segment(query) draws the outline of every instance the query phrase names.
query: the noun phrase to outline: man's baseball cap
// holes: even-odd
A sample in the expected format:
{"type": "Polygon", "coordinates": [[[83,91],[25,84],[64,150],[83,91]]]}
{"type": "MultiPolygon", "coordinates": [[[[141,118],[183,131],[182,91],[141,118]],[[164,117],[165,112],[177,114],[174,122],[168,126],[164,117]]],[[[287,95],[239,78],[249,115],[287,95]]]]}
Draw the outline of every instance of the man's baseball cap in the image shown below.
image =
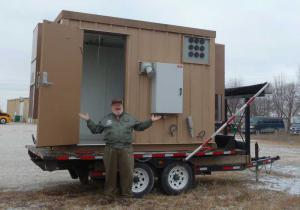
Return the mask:
{"type": "Polygon", "coordinates": [[[118,104],[123,104],[123,100],[119,99],[114,99],[111,101],[111,105],[118,104]]]}

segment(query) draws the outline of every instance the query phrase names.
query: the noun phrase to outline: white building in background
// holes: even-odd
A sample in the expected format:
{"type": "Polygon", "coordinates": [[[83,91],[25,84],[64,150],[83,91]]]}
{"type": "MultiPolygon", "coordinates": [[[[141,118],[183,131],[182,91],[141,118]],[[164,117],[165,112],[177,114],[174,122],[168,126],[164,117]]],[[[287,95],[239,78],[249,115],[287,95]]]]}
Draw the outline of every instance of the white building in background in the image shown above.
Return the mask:
{"type": "Polygon", "coordinates": [[[28,121],[29,103],[29,98],[24,98],[20,97],[20,98],[13,99],[9,99],[7,102],[7,113],[10,114],[13,119],[21,119],[20,120],[20,122],[26,122],[28,121]],[[16,117],[17,115],[17,118],[16,117]]]}

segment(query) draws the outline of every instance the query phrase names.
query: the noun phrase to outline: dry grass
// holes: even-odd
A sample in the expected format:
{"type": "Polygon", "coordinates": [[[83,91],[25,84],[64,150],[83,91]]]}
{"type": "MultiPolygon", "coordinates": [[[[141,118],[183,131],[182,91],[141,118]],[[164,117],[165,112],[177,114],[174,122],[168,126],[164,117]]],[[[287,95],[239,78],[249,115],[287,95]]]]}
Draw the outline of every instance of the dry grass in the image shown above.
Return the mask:
{"type": "Polygon", "coordinates": [[[30,192],[0,192],[0,209],[13,208],[36,209],[128,209],[147,209],[145,210],[174,209],[299,209],[300,205],[300,197],[289,195],[285,193],[267,190],[259,190],[249,189],[248,184],[256,184],[248,178],[249,174],[245,173],[228,172],[226,173],[220,173],[212,176],[198,177],[196,182],[196,187],[188,192],[178,196],[167,196],[156,190],[150,194],[141,199],[133,199],[125,205],[118,200],[110,205],[100,205],[103,198],[102,186],[94,183],[88,186],[72,185],[65,185],[49,188],[45,190],[30,192]]]}

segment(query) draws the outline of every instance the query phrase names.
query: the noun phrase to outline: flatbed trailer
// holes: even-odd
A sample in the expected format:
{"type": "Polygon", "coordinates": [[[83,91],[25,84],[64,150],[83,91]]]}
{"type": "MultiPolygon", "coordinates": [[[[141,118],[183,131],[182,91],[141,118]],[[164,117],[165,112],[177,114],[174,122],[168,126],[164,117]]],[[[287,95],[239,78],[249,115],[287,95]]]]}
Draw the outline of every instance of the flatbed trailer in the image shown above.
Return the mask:
{"type": "MultiPolygon", "coordinates": [[[[145,151],[133,153],[135,163],[133,185],[132,189],[134,195],[138,197],[150,192],[153,188],[155,179],[158,179],[162,189],[166,194],[175,195],[187,190],[193,186],[196,175],[209,175],[213,172],[222,171],[241,171],[249,168],[266,164],[270,164],[279,159],[279,156],[273,157],[269,157],[251,158],[245,150],[236,148],[230,150],[223,148],[215,148],[208,146],[205,151],[198,152],[188,161],[183,160],[194,150],[170,151],[145,151]]],[[[37,147],[33,145],[27,146],[29,156],[33,162],[45,171],[65,170],[69,171],[70,175],[73,179],[79,179],[82,184],[87,184],[90,180],[96,180],[100,178],[105,178],[105,171],[103,161],[103,145],[87,146],[47,147],[37,147]]]]}
{"type": "MultiPolygon", "coordinates": [[[[169,195],[175,195],[187,190],[194,186],[195,175],[209,175],[213,172],[224,171],[242,171],[254,167],[257,173],[260,165],[264,165],[271,164],[275,161],[280,159],[279,155],[274,157],[268,156],[259,157],[259,148],[257,143],[255,143],[255,156],[251,158],[250,135],[250,104],[248,104],[243,115],[245,118],[245,139],[242,141],[236,140],[235,135],[228,135],[226,128],[223,134],[218,133],[215,137],[213,143],[208,143],[195,154],[195,149],[200,143],[181,145],[173,145],[161,147],[154,145],[140,146],[142,145],[133,145],[134,169],[134,174],[132,191],[135,196],[139,197],[150,192],[153,188],[155,180],[157,179],[163,191],[169,195]],[[187,158],[192,153],[191,158],[187,158]]],[[[104,149],[105,145],[73,145],[63,146],[41,147],[33,145],[26,146],[30,159],[44,171],[67,170],[73,179],[79,179],[82,184],[87,184],[90,180],[96,180],[100,178],[105,178],[105,170],[103,162],[104,149]]],[[[225,92],[227,97],[238,97],[245,98],[245,102],[249,101],[249,95],[255,93],[262,88],[265,84],[229,89],[225,92]]],[[[33,135],[33,142],[37,142],[33,135]]],[[[256,180],[258,180],[258,173],[256,174],[256,180]]],[[[219,130],[218,125],[215,129],[219,130]]],[[[227,114],[225,120],[227,123],[227,114]]],[[[225,99],[225,106],[227,102],[225,99]]]]}

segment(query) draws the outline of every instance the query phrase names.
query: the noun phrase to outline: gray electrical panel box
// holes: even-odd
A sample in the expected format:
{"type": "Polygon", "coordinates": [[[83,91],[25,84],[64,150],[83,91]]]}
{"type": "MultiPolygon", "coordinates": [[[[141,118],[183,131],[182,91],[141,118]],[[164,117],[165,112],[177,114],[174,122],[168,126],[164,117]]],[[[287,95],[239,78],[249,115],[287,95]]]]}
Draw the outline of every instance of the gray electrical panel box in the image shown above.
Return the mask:
{"type": "Polygon", "coordinates": [[[206,38],[202,37],[196,37],[188,36],[184,36],[183,45],[183,62],[189,63],[204,64],[209,64],[209,54],[210,40],[206,38]]]}
{"type": "Polygon", "coordinates": [[[183,65],[181,64],[157,63],[153,63],[153,74],[151,75],[152,79],[152,90],[151,94],[152,98],[151,111],[153,113],[164,113],[175,114],[183,112],[183,65]]]}

